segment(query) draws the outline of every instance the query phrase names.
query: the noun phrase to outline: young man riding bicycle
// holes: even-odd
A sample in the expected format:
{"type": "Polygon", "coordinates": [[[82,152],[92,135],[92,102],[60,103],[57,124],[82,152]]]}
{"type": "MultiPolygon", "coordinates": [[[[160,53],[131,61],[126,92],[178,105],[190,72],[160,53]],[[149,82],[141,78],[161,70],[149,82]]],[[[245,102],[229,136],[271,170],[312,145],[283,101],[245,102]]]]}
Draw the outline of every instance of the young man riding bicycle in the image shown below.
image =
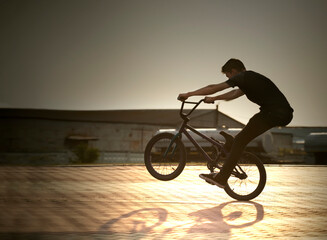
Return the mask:
{"type": "Polygon", "coordinates": [[[227,181],[231,174],[246,145],[255,138],[270,129],[277,126],[285,126],[290,123],[293,117],[293,110],[283,94],[271,80],[264,76],[253,71],[248,71],[240,60],[236,59],[229,59],[222,68],[222,72],[227,76],[228,80],[224,82],[207,86],[191,92],[179,94],[178,99],[185,100],[192,96],[206,96],[204,102],[208,103],[212,103],[217,100],[224,100],[229,101],[245,95],[251,101],[260,106],[260,112],[254,115],[240,133],[236,135],[229,155],[220,172],[219,173],[201,174],[199,176],[208,182],[223,188],[227,185],[227,181]],[[239,87],[226,93],[212,97],[207,96],[232,87],[239,87]]]}

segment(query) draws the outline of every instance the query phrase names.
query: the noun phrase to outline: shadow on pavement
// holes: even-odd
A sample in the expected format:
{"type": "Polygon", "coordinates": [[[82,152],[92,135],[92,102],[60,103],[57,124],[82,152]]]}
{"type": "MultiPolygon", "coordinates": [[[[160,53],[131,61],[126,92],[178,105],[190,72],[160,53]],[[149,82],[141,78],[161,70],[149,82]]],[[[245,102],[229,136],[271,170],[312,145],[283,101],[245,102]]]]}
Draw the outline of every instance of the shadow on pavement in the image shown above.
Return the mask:
{"type": "Polygon", "coordinates": [[[255,224],[263,219],[264,215],[264,209],[262,205],[254,202],[248,201],[244,202],[238,201],[234,201],[230,202],[224,203],[216,207],[201,210],[188,214],[192,217],[196,217],[194,224],[189,230],[188,232],[230,232],[234,228],[244,228],[255,224]]]}
{"type": "MultiPolygon", "coordinates": [[[[261,221],[264,217],[264,209],[262,205],[254,202],[249,202],[234,201],[223,203],[218,206],[210,208],[206,208],[183,215],[186,211],[175,211],[169,215],[169,212],[163,208],[144,208],[121,215],[120,217],[111,219],[104,224],[95,232],[60,232],[52,233],[46,232],[24,233],[0,233],[0,239],[8,240],[15,239],[52,240],[61,239],[66,240],[77,239],[81,240],[92,239],[100,240],[105,239],[132,239],[142,239],[150,234],[157,239],[165,238],[166,237],[176,239],[190,239],[198,235],[202,236],[204,235],[217,234],[224,239],[229,239],[232,235],[232,229],[243,228],[253,225],[261,221]]],[[[183,209],[187,210],[188,204],[183,209]]]]}
{"type": "Polygon", "coordinates": [[[260,204],[249,201],[244,202],[240,201],[233,201],[231,202],[227,202],[215,207],[204,209],[190,213],[184,216],[175,212],[168,222],[169,212],[163,208],[145,208],[133,211],[110,220],[99,228],[98,233],[103,234],[130,233],[155,233],[157,237],[172,234],[177,234],[181,237],[185,237],[189,234],[198,233],[224,233],[225,238],[229,236],[233,228],[244,228],[255,224],[261,221],[264,217],[264,207],[260,204]]]}
{"type": "Polygon", "coordinates": [[[142,208],[144,209],[137,210],[124,214],[117,218],[112,219],[100,227],[98,233],[115,233],[120,232],[139,233],[137,232],[146,233],[151,231],[155,228],[159,226],[166,221],[168,213],[166,209],[160,208],[142,208]]]}

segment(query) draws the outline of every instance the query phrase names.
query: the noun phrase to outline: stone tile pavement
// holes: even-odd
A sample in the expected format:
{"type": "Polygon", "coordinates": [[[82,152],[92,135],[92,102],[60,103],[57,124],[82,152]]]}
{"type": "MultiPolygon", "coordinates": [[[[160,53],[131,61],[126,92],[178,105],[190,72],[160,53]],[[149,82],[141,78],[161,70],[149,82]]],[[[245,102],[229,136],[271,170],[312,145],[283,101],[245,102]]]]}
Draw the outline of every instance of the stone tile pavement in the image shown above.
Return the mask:
{"type": "Polygon", "coordinates": [[[198,177],[199,173],[209,171],[203,166],[187,166],[183,173],[175,180],[164,182],[155,179],[149,175],[144,166],[96,166],[92,167],[0,167],[0,239],[128,239],[262,239],[266,238],[295,239],[327,239],[327,167],[305,166],[266,166],[268,181],[263,193],[251,202],[239,202],[232,199],[221,189],[206,183],[198,177]]]}

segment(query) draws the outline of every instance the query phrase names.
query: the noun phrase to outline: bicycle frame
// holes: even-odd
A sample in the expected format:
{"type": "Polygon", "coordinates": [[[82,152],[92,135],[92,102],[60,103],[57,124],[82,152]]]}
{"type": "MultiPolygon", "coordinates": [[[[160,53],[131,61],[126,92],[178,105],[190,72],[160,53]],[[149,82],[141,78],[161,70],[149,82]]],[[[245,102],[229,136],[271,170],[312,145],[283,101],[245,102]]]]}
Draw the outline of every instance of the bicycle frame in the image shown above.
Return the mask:
{"type": "Polygon", "coordinates": [[[226,150],[224,149],[222,144],[211,138],[199,132],[195,129],[189,125],[188,126],[187,122],[183,122],[182,126],[181,126],[178,134],[180,135],[182,133],[189,139],[196,148],[204,157],[208,162],[213,162],[213,160],[207,153],[197,142],[190,134],[187,130],[189,130],[201,137],[205,139],[214,145],[218,146],[220,150],[224,152],[226,155],[226,150]]]}
{"type": "MultiPolygon", "coordinates": [[[[164,152],[164,157],[166,157],[170,148],[177,138],[182,136],[183,133],[192,143],[196,148],[204,157],[207,161],[207,163],[214,163],[214,161],[207,153],[196,141],[188,132],[187,130],[189,130],[218,147],[221,152],[225,154],[226,157],[227,153],[222,143],[217,140],[210,138],[207,136],[201,133],[187,123],[191,120],[187,117],[205,100],[203,99],[198,102],[189,102],[183,101],[181,106],[180,115],[183,120],[183,122],[178,132],[173,138],[170,143],[165,153],[164,152]],[[191,104],[195,104],[195,105],[187,114],[183,112],[185,102],[186,103],[191,104]]],[[[235,165],[240,169],[240,173],[239,170],[235,168],[232,173],[232,174],[236,176],[240,176],[243,174],[245,174],[241,167],[237,164],[235,165]]],[[[173,154],[175,151],[176,147],[176,145],[172,151],[173,154]]],[[[221,169],[221,167],[217,165],[215,167],[221,169]]]]}
{"type": "MultiPolygon", "coordinates": [[[[219,150],[226,154],[227,154],[226,150],[224,149],[223,144],[201,133],[187,123],[191,120],[187,117],[199,106],[200,103],[204,101],[204,99],[203,99],[198,102],[189,102],[183,101],[180,112],[180,115],[183,120],[183,122],[178,132],[173,139],[172,138],[171,144],[174,142],[177,137],[181,137],[183,133],[204,157],[207,161],[208,162],[213,162],[213,160],[207,153],[196,141],[189,133],[187,130],[189,130],[218,147],[219,147],[219,150]],[[190,110],[188,114],[183,113],[184,105],[185,103],[194,104],[196,104],[195,105],[192,110],[190,110]]],[[[171,145],[170,145],[167,150],[170,149],[171,145]]],[[[168,155],[166,151],[165,156],[168,155]]],[[[176,149],[173,149],[173,153],[174,151],[176,149]]]]}

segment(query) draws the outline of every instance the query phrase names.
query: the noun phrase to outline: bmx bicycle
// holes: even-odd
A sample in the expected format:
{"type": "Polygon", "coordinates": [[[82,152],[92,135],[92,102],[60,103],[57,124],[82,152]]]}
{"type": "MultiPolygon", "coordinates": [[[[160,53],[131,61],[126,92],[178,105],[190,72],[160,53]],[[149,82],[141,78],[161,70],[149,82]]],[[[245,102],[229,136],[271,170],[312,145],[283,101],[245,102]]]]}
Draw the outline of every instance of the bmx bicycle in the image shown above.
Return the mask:
{"type": "MultiPolygon", "coordinates": [[[[164,181],[172,180],[181,174],[186,164],[187,156],[186,149],[182,141],[182,135],[186,136],[194,146],[202,155],[207,163],[207,167],[211,173],[220,170],[224,162],[227,158],[229,151],[233,141],[233,137],[225,132],[221,131],[220,134],[225,138],[226,142],[221,142],[198,131],[187,123],[191,120],[189,117],[193,112],[204,100],[204,98],[197,102],[182,101],[180,112],[180,116],[183,121],[180,127],[175,135],[171,133],[165,132],[160,133],[154,136],[148,143],[145,150],[144,157],[145,165],[149,173],[156,179],[164,181]],[[205,151],[190,134],[189,130],[212,144],[210,151],[205,151]],[[184,107],[185,104],[194,104],[193,108],[185,112],[184,107]]],[[[266,173],[264,165],[257,156],[249,152],[244,151],[237,163],[224,189],[229,196],[237,200],[246,201],[250,200],[258,196],[264,188],[266,183],[266,173]]]]}

